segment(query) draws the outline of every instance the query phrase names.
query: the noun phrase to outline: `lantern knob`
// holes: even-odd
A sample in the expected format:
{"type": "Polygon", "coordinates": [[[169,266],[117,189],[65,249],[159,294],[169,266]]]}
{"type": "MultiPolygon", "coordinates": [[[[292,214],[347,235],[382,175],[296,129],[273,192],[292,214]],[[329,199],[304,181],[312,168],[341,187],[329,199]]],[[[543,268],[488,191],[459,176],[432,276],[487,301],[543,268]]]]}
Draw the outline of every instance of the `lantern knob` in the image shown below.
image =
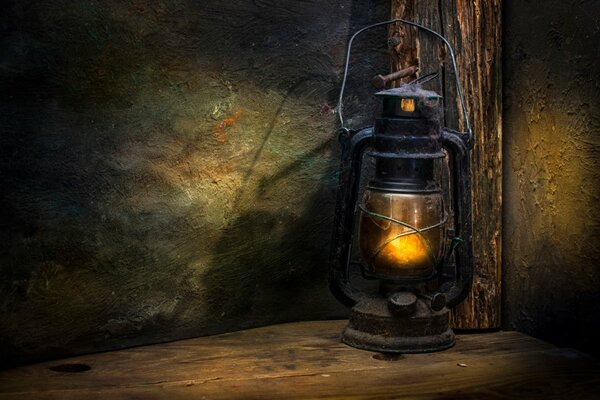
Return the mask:
{"type": "Polygon", "coordinates": [[[389,296],[388,301],[388,306],[393,313],[400,315],[410,315],[414,314],[416,310],[417,296],[410,292],[397,292],[389,296]]]}
{"type": "Polygon", "coordinates": [[[434,311],[439,311],[443,309],[446,305],[446,296],[442,293],[437,293],[432,296],[430,300],[431,308],[434,311]]]}

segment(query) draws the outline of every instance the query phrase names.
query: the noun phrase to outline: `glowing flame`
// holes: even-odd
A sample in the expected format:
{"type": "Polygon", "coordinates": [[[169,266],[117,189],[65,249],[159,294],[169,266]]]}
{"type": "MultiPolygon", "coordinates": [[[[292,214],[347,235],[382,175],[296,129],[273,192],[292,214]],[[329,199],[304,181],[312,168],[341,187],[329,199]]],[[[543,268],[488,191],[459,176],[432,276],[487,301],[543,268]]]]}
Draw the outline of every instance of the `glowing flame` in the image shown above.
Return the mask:
{"type": "MultiPolygon", "coordinates": [[[[421,236],[417,234],[411,234],[413,235],[404,236],[394,239],[385,246],[379,254],[378,257],[382,257],[386,259],[389,264],[393,264],[401,268],[404,267],[429,266],[432,262],[426,244],[421,236]]],[[[393,236],[388,238],[389,241],[393,236]]]]}
{"type": "Polygon", "coordinates": [[[414,112],[415,110],[415,99],[409,98],[405,98],[401,99],[401,109],[405,112],[414,112]]]}

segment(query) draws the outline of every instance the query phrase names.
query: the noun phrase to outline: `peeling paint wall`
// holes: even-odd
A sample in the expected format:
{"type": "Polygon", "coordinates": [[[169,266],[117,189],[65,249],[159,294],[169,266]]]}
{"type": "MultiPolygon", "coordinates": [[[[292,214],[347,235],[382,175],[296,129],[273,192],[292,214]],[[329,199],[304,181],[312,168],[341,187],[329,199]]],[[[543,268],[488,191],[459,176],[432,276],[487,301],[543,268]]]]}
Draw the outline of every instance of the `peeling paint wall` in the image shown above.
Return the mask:
{"type": "MultiPolygon", "coordinates": [[[[346,312],[329,293],[326,283],[327,261],[337,179],[338,149],[334,112],[346,42],[353,29],[385,18],[390,11],[388,2],[328,1],[188,1],[35,1],[4,1],[0,22],[0,131],[0,215],[0,358],[4,364],[208,334],[284,321],[345,316],[346,312]]],[[[356,47],[347,109],[355,128],[369,123],[374,103],[368,88],[370,77],[387,69],[386,31],[383,27],[356,47]]]]}
{"type": "Polygon", "coordinates": [[[528,1],[506,0],[504,11],[504,169],[504,222],[504,322],[506,327],[518,329],[562,346],[568,346],[599,354],[597,345],[600,329],[600,156],[600,1],[528,1]]]}

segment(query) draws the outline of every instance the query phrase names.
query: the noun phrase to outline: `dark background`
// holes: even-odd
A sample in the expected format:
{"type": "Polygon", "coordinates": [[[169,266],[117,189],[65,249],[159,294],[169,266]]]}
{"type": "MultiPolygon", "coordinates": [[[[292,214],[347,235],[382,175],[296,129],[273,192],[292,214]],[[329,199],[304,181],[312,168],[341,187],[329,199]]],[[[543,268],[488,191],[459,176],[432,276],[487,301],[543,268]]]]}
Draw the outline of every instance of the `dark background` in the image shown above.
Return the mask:
{"type": "Polygon", "coordinates": [[[598,340],[600,331],[600,118],[600,1],[504,1],[503,70],[503,99],[504,213],[503,217],[504,327],[515,328],[560,345],[574,347],[600,355],[598,340]]]}
{"type": "MultiPolygon", "coordinates": [[[[352,30],[388,18],[390,5],[384,1],[270,1],[32,1],[3,1],[0,19],[0,185],[0,359],[6,364],[176,339],[292,320],[344,317],[346,312],[327,291],[326,272],[339,157],[334,113],[344,52],[352,30]]],[[[599,188],[599,2],[504,1],[504,324],[558,343],[594,352],[594,339],[598,334],[599,188]]],[[[375,105],[368,82],[374,74],[387,71],[386,29],[379,29],[358,44],[352,66],[346,110],[353,128],[369,124],[375,105]]]]}

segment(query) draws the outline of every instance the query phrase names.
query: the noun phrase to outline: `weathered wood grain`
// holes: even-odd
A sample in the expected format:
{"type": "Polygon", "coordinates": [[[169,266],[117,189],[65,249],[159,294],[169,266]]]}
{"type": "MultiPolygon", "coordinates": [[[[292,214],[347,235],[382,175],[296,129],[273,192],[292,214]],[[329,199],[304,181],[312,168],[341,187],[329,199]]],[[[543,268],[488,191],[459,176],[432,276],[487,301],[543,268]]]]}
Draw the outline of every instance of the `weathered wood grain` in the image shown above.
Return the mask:
{"type": "Polygon", "coordinates": [[[346,321],[323,321],[286,324],[164,344],[85,356],[59,361],[43,363],[0,372],[0,399],[19,399],[142,398],[146,399],[169,398],[252,399],[299,398],[413,398],[417,399],[432,398],[527,398],[539,396],[546,399],[577,398],[598,398],[600,364],[596,359],[568,349],[561,349],[519,333],[506,332],[460,335],[454,348],[444,352],[419,355],[405,355],[394,361],[374,359],[374,353],[357,350],[339,343],[339,334],[346,321]],[[49,367],[71,363],[88,364],[90,371],[76,373],[53,372],[49,367]]]}
{"type": "MultiPolygon", "coordinates": [[[[475,144],[472,156],[473,214],[474,277],[472,290],[467,300],[455,308],[451,318],[454,327],[469,329],[500,327],[501,285],[502,162],[501,151],[501,0],[484,1],[480,0],[471,1],[455,0],[439,2],[428,2],[392,0],[392,17],[416,20],[443,34],[454,47],[462,86],[465,93],[475,144]]],[[[406,35],[398,48],[400,61],[396,67],[404,66],[404,59],[412,60],[417,59],[421,67],[421,73],[438,68],[439,60],[447,56],[432,38],[420,34],[412,44],[415,35],[406,35]]],[[[442,69],[443,92],[447,126],[465,130],[464,118],[458,109],[459,101],[450,65],[442,69]]],[[[437,82],[431,88],[436,88],[437,82]]]]}

